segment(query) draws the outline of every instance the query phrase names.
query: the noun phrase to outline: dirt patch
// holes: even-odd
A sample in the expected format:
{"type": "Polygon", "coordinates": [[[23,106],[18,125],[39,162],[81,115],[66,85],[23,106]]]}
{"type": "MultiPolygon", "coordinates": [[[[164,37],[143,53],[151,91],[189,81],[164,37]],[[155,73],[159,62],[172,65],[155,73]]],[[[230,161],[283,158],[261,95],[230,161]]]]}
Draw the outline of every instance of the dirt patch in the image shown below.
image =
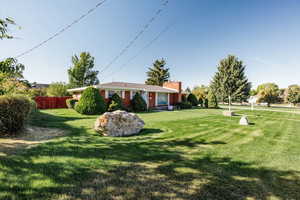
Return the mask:
{"type": "Polygon", "coordinates": [[[54,138],[66,135],[64,130],[51,128],[31,127],[28,127],[26,128],[25,128],[24,132],[19,135],[15,137],[10,137],[0,138],[0,156],[15,154],[19,151],[23,150],[24,149],[29,148],[34,145],[46,142],[54,138]]]}

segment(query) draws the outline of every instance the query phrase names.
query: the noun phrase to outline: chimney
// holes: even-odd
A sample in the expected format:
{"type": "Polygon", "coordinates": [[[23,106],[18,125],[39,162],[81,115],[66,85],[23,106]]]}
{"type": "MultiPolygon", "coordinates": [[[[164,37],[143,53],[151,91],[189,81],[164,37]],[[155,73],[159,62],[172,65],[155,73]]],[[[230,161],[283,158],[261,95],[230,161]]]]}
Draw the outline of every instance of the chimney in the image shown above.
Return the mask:
{"type": "Polygon", "coordinates": [[[163,87],[177,90],[178,92],[178,102],[181,102],[181,98],[182,94],[181,95],[182,91],[182,82],[180,81],[167,81],[169,82],[165,82],[163,85],[163,87]]]}

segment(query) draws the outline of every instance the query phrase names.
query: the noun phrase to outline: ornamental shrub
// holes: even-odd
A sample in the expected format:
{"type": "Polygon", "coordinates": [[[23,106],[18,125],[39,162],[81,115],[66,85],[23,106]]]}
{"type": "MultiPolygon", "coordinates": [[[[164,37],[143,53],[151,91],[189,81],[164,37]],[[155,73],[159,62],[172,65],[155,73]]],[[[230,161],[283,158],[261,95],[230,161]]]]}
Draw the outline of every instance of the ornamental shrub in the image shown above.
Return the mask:
{"type": "Polygon", "coordinates": [[[103,98],[100,94],[98,89],[92,87],[88,87],[88,88],[84,90],[79,101],[78,102],[75,106],[75,110],[79,113],[89,115],[97,114],[101,114],[105,112],[106,110],[106,104],[103,98]]]}
{"type": "Polygon", "coordinates": [[[195,95],[191,93],[190,93],[187,98],[187,101],[191,103],[192,106],[197,106],[199,102],[198,101],[195,95]]]}
{"type": "Polygon", "coordinates": [[[208,108],[209,104],[208,106],[209,102],[208,104],[208,99],[206,97],[204,100],[204,107],[207,108],[208,108]]]}
{"type": "Polygon", "coordinates": [[[139,93],[136,93],[133,98],[131,102],[132,110],[135,112],[139,112],[148,110],[147,109],[147,105],[145,101],[139,93]]]}
{"type": "Polygon", "coordinates": [[[75,104],[79,101],[76,99],[67,99],[66,102],[67,107],[70,109],[74,109],[75,108],[75,104]]]}
{"type": "Polygon", "coordinates": [[[177,107],[180,109],[188,109],[192,108],[192,104],[190,102],[186,101],[181,101],[183,102],[177,103],[177,107]]]}
{"type": "Polygon", "coordinates": [[[123,110],[124,108],[122,101],[122,99],[116,92],[115,95],[114,93],[110,99],[109,105],[108,107],[108,111],[112,112],[111,111],[119,110],[123,110]],[[112,104],[114,105],[111,105],[112,104]]]}
{"type": "Polygon", "coordinates": [[[198,101],[200,105],[202,108],[203,106],[203,99],[201,98],[200,97],[198,101]]]}
{"type": "Polygon", "coordinates": [[[13,135],[19,132],[23,128],[26,121],[34,107],[35,103],[31,102],[29,98],[25,96],[21,96],[20,95],[16,96],[1,96],[0,99],[0,135],[13,135]]]}
{"type": "Polygon", "coordinates": [[[207,96],[208,102],[208,107],[211,108],[218,108],[218,101],[216,96],[213,92],[213,91],[210,90],[207,96]]]}

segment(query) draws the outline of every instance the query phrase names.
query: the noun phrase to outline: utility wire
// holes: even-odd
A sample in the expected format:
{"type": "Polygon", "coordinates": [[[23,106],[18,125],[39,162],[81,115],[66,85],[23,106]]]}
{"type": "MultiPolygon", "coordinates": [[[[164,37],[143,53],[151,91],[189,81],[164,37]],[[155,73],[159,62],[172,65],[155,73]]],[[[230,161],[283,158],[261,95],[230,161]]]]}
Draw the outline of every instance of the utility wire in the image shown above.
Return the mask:
{"type": "Polygon", "coordinates": [[[20,54],[14,57],[16,59],[21,57],[27,54],[44,45],[48,42],[61,34],[72,27],[74,25],[78,23],[87,16],[93,12],[99,7],[107,1],[108,0],[103,0],[98,3],[92,8],[88,10],[85,14],[81,15],[80,17],[76,19],[71,23],[64,27],[60,30],[51,36],[47,39],[36,45],[20,54]]]}
{"type": "Polygon", "coordinates": [[[124,54],[128,51],[128,50],[139,38],[150,26],[160,14],[167,5],[168,4],[168,0],[167,0],[165,1],[164,1],[160,8],[157,10],[153,17],[149,20],[147,24],[143,26],[142,30],[138,32],[136,36],[121,50],[119,54],[112,59],[101,71],[100,69],[100,74],[104,72],[106,70],[115,62],[124,54]]]}
{"type": "MultiPolygon", "coordinates": [[[[114,71],[106,76],[103,76],[106,78],[112,76],[117,73],[121,71],[121,69],[127,65],[140,55],[142,52],[148,48],[154,43],[165,33],[173,26],[174,26],[175,23],[172,23],[167,26],[161,31],[156,36],[156,37],[149,42],[143,47],[133,56],[129,59],[125,63],[121,65],[114,71]]],[[[103,78],[102,81],[104,80],[103,78]]]]}

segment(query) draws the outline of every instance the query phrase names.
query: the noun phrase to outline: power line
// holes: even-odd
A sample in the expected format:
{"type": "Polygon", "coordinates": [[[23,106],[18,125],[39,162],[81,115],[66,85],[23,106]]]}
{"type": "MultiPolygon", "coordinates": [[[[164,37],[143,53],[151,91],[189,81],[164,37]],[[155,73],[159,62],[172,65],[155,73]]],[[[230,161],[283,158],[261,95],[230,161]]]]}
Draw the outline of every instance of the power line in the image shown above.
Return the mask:
{"type": "MultiPolygon", "coordinates": [[[[121,71],[121,69],[127,65],[131,62],[137,57],[146,49],[148,48],[154,43],[165,33],[173,26],[174,26],[175,23],[172,23],[167,26],[161,31],[156,36],[156,37],[149,42],[143,47],[133,56],[129,59],[125,63],[120,66],[114,71],[106,76],[104,77],[106,78],[112,76],[117,73],[121,71]]],[[[103,78],[102,81],[104,80],[103,78]]]]}
{"type": "Polygon", "coordinates": [[[160,14],[167,5],[168,4],[168,0],[167,0],[165,1],[164,1],[160,8],[159,8],[151,19],[143,26],[142,30],[138,32],[136,36],[122,49],[119,54],[112,59],[101,71],[100,69],[100,74],[104,72],[106,70],[115,62],[124,54],[128,51],[128,50],[139,38],[150,26],[160,14]]]}
{"type": "Polygon", "coordinates": [[[89,9],[86,13],[82,15],[78,18],[76,19],[71,23],[64,27],[60,30],[51,36],[47,39],[36,45],[20,54],[14,57],[16,59],[21,57],[27,54],[44,45],[48,42],[61,34],[67,30],[71,28],[71,27],[79,22],[87,16],[93,12],[99,7],[107,1],[108,0],[102,0],[102,1],[96,4],[93,8],[89,9]]]}

